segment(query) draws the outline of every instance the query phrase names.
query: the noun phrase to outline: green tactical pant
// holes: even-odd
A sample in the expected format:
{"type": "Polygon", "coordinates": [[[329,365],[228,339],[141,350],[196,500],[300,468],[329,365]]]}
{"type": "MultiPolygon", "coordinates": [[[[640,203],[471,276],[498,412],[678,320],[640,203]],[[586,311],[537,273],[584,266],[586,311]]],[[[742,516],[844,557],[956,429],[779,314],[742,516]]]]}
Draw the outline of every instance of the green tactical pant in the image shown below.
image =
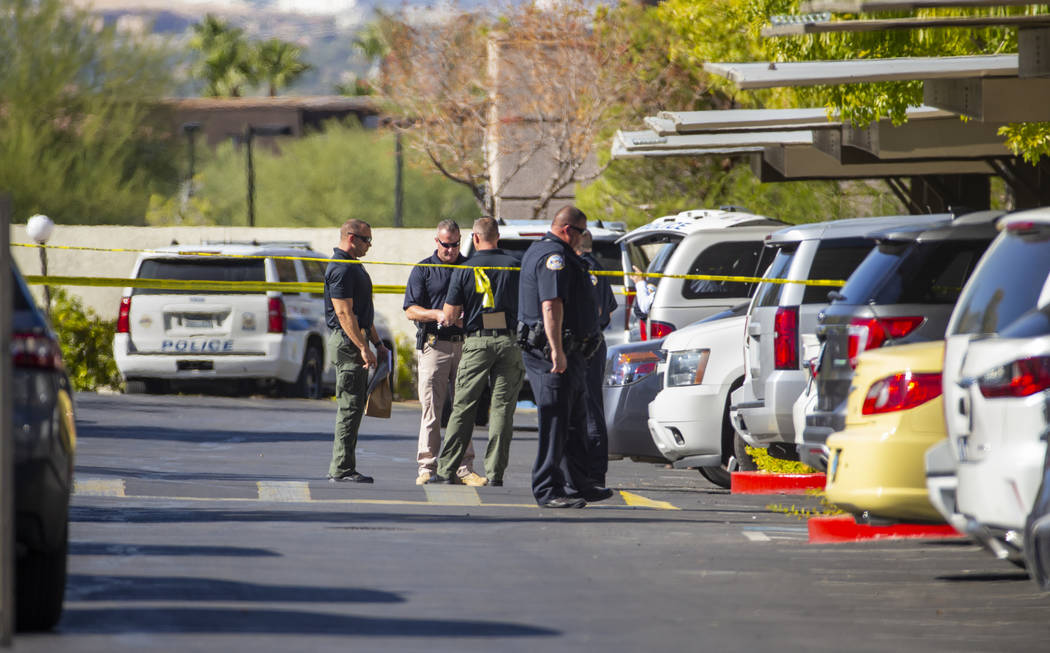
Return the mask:
{"type": "Polygon", "coordinates": [[[355,451],[359,427],[364,414],[367,397],[368,372],[360,353],[354,345],[344,337],[341,331],[335,330],[329,336],[327,344],[329,356],[336,370],[336,389],[337,409],[332,457],[329,469],[329,476],[336,477],[347,475],[356,471],[355,451]]]}
{"type": "Polygon", "coordinates": [[[460,465],[471,439],[480,397],[491,375],[492,387],[489,424],[489,440],[485,458],[486,476],[491,481],[501,481],[508,462],[517,397],[524,379],[524,368],[519,348],[511,335],[494,336],[470,336],[465,340],[456,379],[452,412],[446,429],[444,442],[438,462],[437,473],[444,478],[452,478],[460,465]]]}

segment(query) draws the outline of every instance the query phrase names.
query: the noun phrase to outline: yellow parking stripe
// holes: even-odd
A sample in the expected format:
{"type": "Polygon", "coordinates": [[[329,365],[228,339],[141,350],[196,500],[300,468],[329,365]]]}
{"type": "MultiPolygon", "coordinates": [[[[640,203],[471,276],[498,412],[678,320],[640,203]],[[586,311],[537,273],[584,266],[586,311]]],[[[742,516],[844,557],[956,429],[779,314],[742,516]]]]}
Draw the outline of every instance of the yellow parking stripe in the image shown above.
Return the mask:
{"type": "Polygon", "coordinates": [[[480,498],[475,488],[470,486],[428,485],[422,486],[425,492],[429,503],[448,505],[463,505],[478,506],[482,505],[480,498]]]}
{"type": "Polygon", "coordinates": [[[666,510],[681,510],[669,502],[654,500],[626,491],[620,490],[620,494],[626,504],[633,507],[642,507],[666,510]]]}
{"type": "Polygon", "coordinates": [[[258,499],[265,501],[290,502],[307,502],[311,501],[311,497],[308,483],[300,481],[281,482],[263,481],[257,481],[258,499]]]}
{"type": "Polygon", "coordinates": [[[81,496],[94,496],[125,497],[125,484],[123,479],[74,479],[74,494],[81,496]]]}

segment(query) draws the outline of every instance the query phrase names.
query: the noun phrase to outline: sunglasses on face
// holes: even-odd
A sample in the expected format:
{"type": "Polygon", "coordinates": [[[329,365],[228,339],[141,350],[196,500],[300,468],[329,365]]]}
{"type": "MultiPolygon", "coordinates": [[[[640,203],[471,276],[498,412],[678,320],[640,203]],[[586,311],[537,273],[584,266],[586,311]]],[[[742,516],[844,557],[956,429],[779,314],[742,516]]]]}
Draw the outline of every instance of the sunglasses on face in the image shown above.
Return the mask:
{"type": "Polygon", "coordinates": [[[460,241],[456,241],[448,243],[443,242],[438,239],[437,243],[444,248],[449,249],[456,248],[460,246],[460,241]]]}
{"type": "Polygon", "coordinates": [[[587,228],[581,228],[571,224],[566,224],[567,228],[571,229],[577,232],[582,235],[583,234],[587,232],[587,228]]]}
{"type": "Polygon", "coordinates": [[[363,241],[367,244],[371,244],[372,240],[372,236],[365,236],[354,233],[349,234],[356,239],[359,239],[363,241]]]}

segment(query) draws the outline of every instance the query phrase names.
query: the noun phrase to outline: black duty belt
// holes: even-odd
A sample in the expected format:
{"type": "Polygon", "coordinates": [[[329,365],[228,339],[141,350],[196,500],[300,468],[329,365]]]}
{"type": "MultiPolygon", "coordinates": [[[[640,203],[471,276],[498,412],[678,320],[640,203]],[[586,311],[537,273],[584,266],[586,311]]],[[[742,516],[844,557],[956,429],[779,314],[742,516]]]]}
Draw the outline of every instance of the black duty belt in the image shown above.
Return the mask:
{"type": "Polygon", "coordinates": [[[456,342],[463,342],[464,338],[464,334],[450,334],[446,335],[435,335],[437,341],[441,341],[456,342]]]}
{"type": "Polygon", "coordinates": [[[467,332],[467,337],[484,336],[499,336],[510,335],[511,331],[508,329],[478,329],[467,332]]]}

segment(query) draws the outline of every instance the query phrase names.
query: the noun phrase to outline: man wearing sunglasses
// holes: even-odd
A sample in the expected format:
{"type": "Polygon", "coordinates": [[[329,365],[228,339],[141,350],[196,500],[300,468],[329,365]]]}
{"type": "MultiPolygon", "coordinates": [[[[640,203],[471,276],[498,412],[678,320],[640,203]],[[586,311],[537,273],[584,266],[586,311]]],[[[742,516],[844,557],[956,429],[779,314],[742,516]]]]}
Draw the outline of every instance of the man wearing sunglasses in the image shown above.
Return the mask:
{"type": "Polygon", "coordinates": [[[518,342],[524,346],[523,359],[537,407],[539,426],[539,444],[532,474],[532,490],[537,503],[544,508],[582,508],[589,501],[599,501],[613,496],[611,490],[594,484],[587,474],[588,450],[584,386],[588,358],[600,335],[598,310],[587,265],[575,252],[587,230],[587,216],[574,206],[565,206],[556,213],[549,231],[526,251],[521,263],[518,316],[520,322],[518,342]]]}
{"type": "Polygon", "coordinates": [[[386,350],[374,327],[374,309],[371,278],[359,260],[369,249],[372,241],[370,225],[364,221],[351,219],[341,226],[339,243],[325,272],[324,299],[326,322],[331,331],[327,342],[329,355],[336,370],[336,389],[337,409],[333,450],[328,477],[331,482],[373,483],[373,479],[357,471],[355,452],[358,432],[367,401],[368,370],[377,365],[377,355],[386,356],[386,350]],[[372,352],[369,343],[375,346],[376,353],[372,352]]]}
{"type": "MultiPolygon", "coordinates": [[[[437,247],[433,254],[413,267],[407,283],[403,307],[408,318],[417,324],[417,350],[418,392],[421,408],[421,419],[417,450],[417,484],[424,484],[435,474],[441,443],[441,419],[445,404],[454,387],[464,341],[464,331],[462,324],[446,320],[443,308],[451,277],[455,269],[443,265],[462,265],[466,260],[460,252],[461,229],[454,220],[446,219],[438,224],[435,240],[437,247]]],[[[468,485],[477,486],[486,484],[486,479],[472,471],[474,451],[471,443],[456,471],[457,479],[468,485]]]]}

